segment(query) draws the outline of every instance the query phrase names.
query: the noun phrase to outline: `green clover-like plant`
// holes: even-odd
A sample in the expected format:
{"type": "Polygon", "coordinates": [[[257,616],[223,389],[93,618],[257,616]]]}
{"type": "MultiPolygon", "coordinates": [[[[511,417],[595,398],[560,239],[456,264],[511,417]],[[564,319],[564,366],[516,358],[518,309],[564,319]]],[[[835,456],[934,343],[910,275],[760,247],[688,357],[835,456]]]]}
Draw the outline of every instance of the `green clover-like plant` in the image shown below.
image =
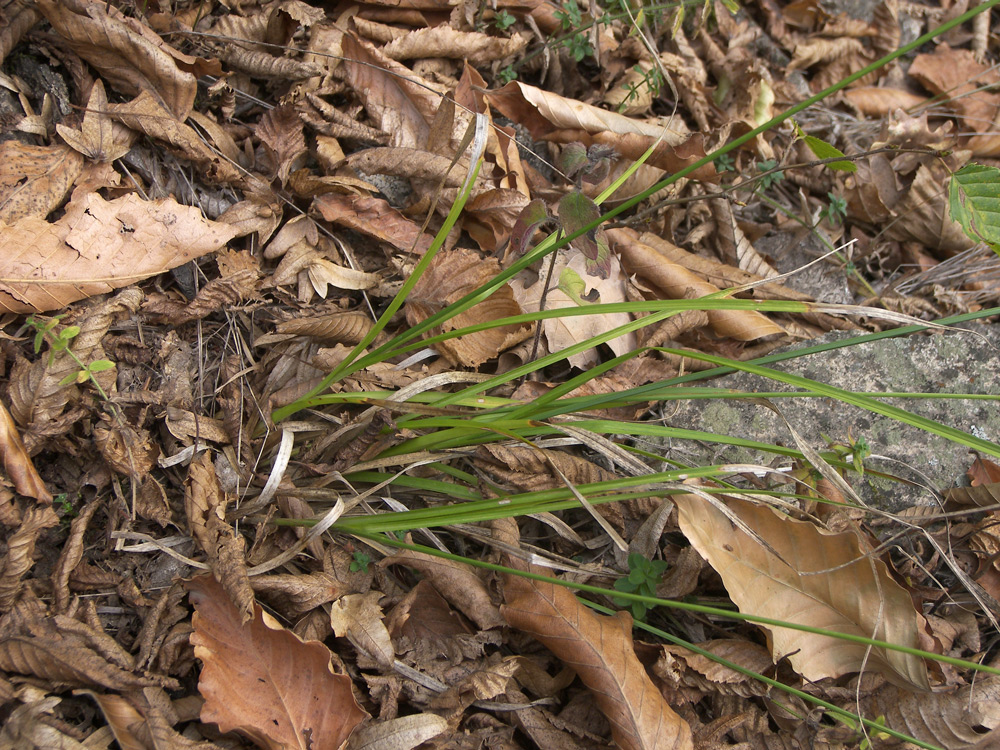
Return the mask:
{"type": "Polygon", "coordinates": [[[372,560],[371,556],[364,552],[356,549],[353,554],[353,559],[349,566],[349,570],[352,572],[368,572],[368,566],[372,560]]]}
{"type": "MultiPolygon", "coordinates": [[[[613,588],[618,591],[656,597],[656,588],[668,566],[668,562],[661,560],[650,560],[637,553],[630,553],[628,557],[629,574],[615,581],[613,588]]],[[[633,617],[637,620],[643,620],[649,607],[646,603],[615,598],[615,603],[619,606],[629,606],[633,617]]]]}

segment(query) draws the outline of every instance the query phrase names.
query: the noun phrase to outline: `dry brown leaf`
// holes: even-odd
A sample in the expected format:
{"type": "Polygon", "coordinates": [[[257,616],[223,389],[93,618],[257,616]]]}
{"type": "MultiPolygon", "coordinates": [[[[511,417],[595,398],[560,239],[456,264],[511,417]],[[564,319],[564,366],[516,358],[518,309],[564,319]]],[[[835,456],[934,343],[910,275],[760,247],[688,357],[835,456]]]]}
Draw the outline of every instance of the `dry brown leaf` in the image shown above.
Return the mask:
{"type": "Polygon", "coordinates": [[[180,205],[171,198],[145,202],[133,193],[107,202],[94,192],[70,203],[60,220],[50,224],[37,217],[28,217],[9,224],[0,224],[0,241],[6,249],[0,260],[0,309],[15,312],[38,312],[62,308],[74,301],[116,289],[176,267],[221,247],[237,233],[233,227],[203,218],[199,209],[180,205]]]}
{"type": "Polygon", "coordinates": [[[975,486],[949,488],[942,493],[947,501],[966,506],[988,507],[1000,503],[1000,482],[993,482],[975,486]]]}
{"type": "MultiPolygon", "coordinates": [[[[545,309],[574,309],[592,303],[612,303],[626,301],[626,281],[617,254],[610,255],[610,271],[607,279],[588,273],[586,259],[582,252],[558,252],[552,276],[552,283],[545,300],[545,309]]],[[[559,351],[630,322],[632,317],[627,313],[605,313],[571,316],[542,320],[542,329],[551,352],[559,351]]],[[[531,278],[526,274],[520,274],[509,283],[515,300],[526,313],[539,311],[544,282],[539,280],[527,288],[524,283],[531,278]]],[[[636,337],[632,331],[605,342],[617,356],[636,349],[636,337]]],[[[585,369],[601,361],[596,347],[567,357],[568,362],[575,367],[585,369]]]]}
{"type": "Polygon", "coordinates": [[[666,702],[635,655],[631,636],[632,618],[623,611],[616,618],[594,614],[565,587],[508,574],[505,579],[503,616],[512,626],[533,636],[576,672],[583,683],[592,691],[596,703],[610,723],[613,739],[622,750],[694,750],[690,727],[666,702]]]}
{"type": "Polygon", "coordinates": [[[184,503],[190,531],[208,557],[212,571],[226,592],[228,601],[235,603],[244,624],[254,616],[254,595],[250,584],[246,561],[245,540],[225,521],[225,510],[229,500],[220,489],[210,452],[204,451],[191,462],[186,484],[184,503]]]}
{"type": "Polygon", "coordinates": [[[383,621],[383,613],[378,601],[384,596],[381,592],[373,590],[362,594],[349,594],[341,597],[330,607],[330,622],[334,632],[339,637],[345,637],[360,651],[372,658],[384,669],[390,669],[395,657],[393,645],[388,631],[383,621]]]}
{"type": "MultiPolygon", "coordinates": [[[[493,258],[484,259],[474,251],[457,248],[438,252],[407,298],[404,310],[408,323],[413,327],[449,304],[458,300],[499,274],[500,270],[499,262],[493,258]]],[[[477,367],[528,337],[532,326],[523,324],[498,327],[436,343],[435,347],[451,364],[477,367]]],[[[426,337],[476,324],[521,314],[521,308],[514,299],[511,287],[504,285],[472,308],[451,318],[444,324],[424,333],[426,337]]]]}
{"type": "Polygon", "coordinates": [[[191,462],[185,484],[184,507],[189,531],[203,551],[207,553],[215,544],[215,536],[209,528],[208,520],[211,515],[223,521],[225,516],[225,506],[215,473],[215,469],[209,451],[203,451],[191,462]]]}
{"type": "Polygon", "coordinates": [[[244,179],[244,174],[222,154],[214,152],[196,130],[171,114],[149,91],[143,91],[131,101],[107,105],[109,113],[133,130],[144,133],[151,138],[166,143],[178,157],[192,161],[203,169],[202,177],[213,183],[237,183],[244,179]]]}
{"type": "Polygon", "coordinates": [[[968,477],[972,486],[977,486],[1000,482],[1000,465],[989,459],[977,456],[967,472],[968,477]]]}
{"type": "Polygon", "coordinates": [[[455,561],[447,560],[411,550],[401,550],[397,554],[383,559],[378,565],[383,566],[398,564],[415,569],[426,577],[440,594],[483,630],[500,627],[504,622],[497,607],[492,601],[485,584],[469,566],[455,561]]]}
{"type": "MultiPolygon", "coordinates": [[[[55,725],[58,721],[54,709],[62,700],[55,696],[34,700],[28,700],[13,709],[0,730],[0,748],[15,750],[88,750],[90,746],[79,741],[55,725]]],[[[137,750],[136,748],[123,746],[123,750],[137,750]]]]}
{"type": "Polygon", "coordinates": [[[921,54],[916,57],[908,70],[909,74],[935,95],[945,95],[943,105],[962,119],[962,129],[983,133],[992,129],[994,121],[1000,111],[1000,95],[989,90],[989,86],[1000,83],[1000,76],[995,69],[978,62],[971,51],[964,49],[952,49],[947,43],[943,43],[930,54],[921,54]]]}
{"type": "Polygon", "coordinates": [[[73,129],[61,124],[56,124],[56,130],[66,143],[84,156],[94,161],[109,162],[124,156],[131,148],[136,136],[133,132],[113,122],[108,114],[108,102],[103,83],[99,78],[92,88],[80,130],[73,129]]]}
{"type": "Polygon", "coordinates": [[[218,50],[220,58],[230,66],[251,76],[295,81],[319,75],[323,69],[315,62],[276,56],[264,51],[252,49],[240,44],[228,44],[218,50]]]}
{"type": "Polygon", "coordinates": [[[325,194],[314,199],[312,208],[328,221],[333,222],[383,241],[402,251],[423,254],[429,247],[434,238],[421,231],[420,226],[406,218],[382,199],[364,196],[352,196],[325,194]]]}
{"type": "Polygon", "coordinates": [[[711,211],[716,223],[715,237],[719,255],[739,269],[763,278],[773,278],[779,275],[778,271],[765,261],[756,250],[737,223],[728,199],[710,200],[711,211]]]}
{"type": "Polygon", "coordinates": [[[104,694],[89,690],[78,690],[77,694],[89,695],[95,700],[112,731],[115,739],[122,750],[148,750],[148,746],[138,735],[146,720],[133,705],[122,696],[111,694],[104,694]]]}
{"type": "MultiPolygon", "coordinates": [[[[680,119],[646,120],[631,118],[515,81],[487,94],[487,100],[509,118],[528,128],[533,137],[549,139],[562,143],[578,141],[589,147],[593,143],[608,145],[622,156],[635,160],[641,157],[648,148],[656,145],[643,167],[676,171],[706,155],[700,133],[692,135],[680,119]]],[[[707,179],[716,174],[713,166],[694,172],[691,177],[707,179]]]]}
{"type": "Polygon", "coordinates": [[[0,669],[77,687],[88,687],[118,691],[160,686],[176,689],[178,685],[173,679],[136,670],[133,659],[109,636],[86,624],[62,615],[45,616],[22,623],[20,627],[0,639],[0,669]]]}
{"type": "MultiPolygon", "coordinates": [[[[652,670],[674,689],[688,689],[690,699],[698,700],[705,695],[718,694],[748,697],[765,695],[768,690],[767,686],[740,672],[700,654],[691,651],[681,646],[663,646],[661,655],[652,670]]],[[[765,647],[750,641],[735,639],[719,639],[695,644],[701,649],[758,674],[767,673],[773,668],[770,653],[765,647]]]]}
{"type": "Polygon", "coordinates": [[[843,93],[844,97],[864,115],[873,118],[884,118],[897,109],[908,110],[916,109],[928,100],[924,97],[918,96],[902,89],[873,87],[869,86],[850,89],[843,93]]]}
{"type": "Polygon", "coordinates": [[[478,32],[457,30],[447,25],[419,29],[405,34],[387,43],[381,50],[386,57],[397,61],[421,58],[433,58],[438,57],[462,59],[473,65],[487,65],[495,61],[518,54],[527,46],[527,39],[517,34],[507,38],[492,36],[478,32]]]}
{"type": "Polygon", "coordinates": [[[66,146],[60,145],[45,147],[26,145],[15,139],[0,143],[0,222],[11,224],[22,218],[35,217],[43,219],[63,202],[83,168],[83,159],[77,152],[66,146]]]}
{"type": "Polygon", "coordinates": [[[509,238],[520,213],[529,203],[528,195],[519,191],[507,188],[500,188],[485,191],[474,197],[464,207],[462,228],[469,233],[484,253],[496,253],[501,247],[503,242],[509,238]]]}
{"type": "Polygon", "coordinates": [[[856,161],[857,172],[846,176],[844,180],[845,196],[848,201],[848,208],[851,216],[876,225],[882,225],[893,216],[894,209],[904,194],[899,185],[897,176],[889,159],[883,154],[876,154],[866,159],[856,161]]]}
{"type": "Polygon", "coordinates": [[[654,139],[661,138],[668,146],[677,146],[688,140],[690,133],[677,118],[666,127],[667,122],[660,123],[630,118],[572,99],[566,98],[520,82],[514,81],[487,95],[488,101],[508,117],[528,128],[534,137],[544,137],[554,130],[580,130],[592,134],[608,132],[620,136],[628,134],[638,134],[654,139]]]}
{"type": "MultiPolygon", "coordinates": [[[[996,675],[980,675],[973,683],[949,693],[917,693],[891,686],[874,691],[868,699],[861,702],[865,715],[883,717],[886,725],[924,742],[952,750],[986,750],[995,747],[1000,738],[1000,682],[996,675]]],[[[853,712],[856,708],[852,700],[850,706],[844,706],[853,712]]]]}
{"type": "Polygon", "coordinates": [[[306,146],[302,123],[293,104],[286,103],[270,109],[262,116],[256,128],[255,133],[265,147],[269,150],[273,165],[273,174],[283,186],[287,183],[290,172],[299,166],[299,162],[306,152],[306,146]]]}
{"type": "Polygon", "coordinates": [[[384,621],[393,639],[406,638],[412,643],[422,641],[430,643],[443,650],[456,642],[456,636],[473,636],[473,631],[465,620],[441,595],[430,581],[425,578],[419,581],[387,614],[384,621]]]}
{"type": "Polygon", "coordinates": [[[58,524],[59,519],[49,505],[29,508],[24,514],[19,529],[7,538],[7,548],[0,574],[0,612],[4,613],[10,610],[21,593],[21,580],[34,564],[34,550],[41,532],[58,524]]]}
{"type": "Polygon", "coordinates": [[[219,222],[231,225],[236,229],[237,237],[243,236],[256,232],[261,245],[266,243],[281,224],[282,216],[282,211],[279,203],[251,199],[241,201],[233,205],[217,218],[219,222]]]}
{"type": "Polygon", "coordinates": [[[40,503],[49,504],[53,499],[27,453],[11,414],[4,403],[0,401],[0,456],[7,475],[19,494],[35,498],[40,503]]]}
{"type": "Polygon", "coordinates": [[[328,602],[336,600],[345,592],[346,588],[334,575],[327,573],[314,573],[293,575],[289,574],[269,575],[259,575],[251,578],[251,584],[255,593],[265,601],[272,604],[287,617],[294,619],[328,602]]]}
{"type": "Polygon", "coordinates": [[[260,260],[246,251],[222,249],[217,256],[220,273],[219,277],[211,280],[200,289],[194,299],[186,304],[164,295],[151,298],[144,307],[145,311],[162,316],[175,326],[203,318],[228,306],[236,305],[257,295],[260,272],[260,260]]]}
{"type": "Polygon", "coordinates": [[[38,6],[57,32],[65,39],[69,48],[96,68],[110,84],[124,94],[134,96],[147,91],[182,122],[190,114],[197,90],[196,76],[181,69],[178,64],[180,55],[149,29],[134,19],[127,19],[116,9],[107,4],[85,0],[38,0],[38,6]]]}
{"type": "Polygon", "coordinates": [[[77,517],[73,519],[70,528],[69,535],[62,548],[58,561],[52,574],[53,594],[53,610],[57,613],[62,614],[66,612],[70,602],[69,581],[71,574],[83,560],[84,544],[84,535],[94,515],[103,504],[100,499],[95,499],[86,505],[77,517]]]}
{"type": "Polygon", "coordinates": [[[222,731],[239,731],[269,750],[306,747],[316,750],[340,750],[354,728],[367,715],[354,700],[349,677],[332,673],[330,666],[331,652],[316,641],[305,642],[283,628],[256,605],[250,623],[241,624],[239,614],[218,582],[210,576],[199,576],[186,584],[195,608],[193,642],[196,656],[204,663],[198,687],[206,701],[201,713],[201,720],[218,724],[222,731]]]}
{"type": "Polygon", "coordinates": [[[959,223],[950,217],[948,198],[948,186],[951,174],[969,159],[970,152],[962,149],[942,158],[935,158],[919,166],[909,189],[893,209],[898,219],[889,223],[885,230],[885,237],[903,241],[914,240],[948,257],[967,249],[971,243],[959,223]]]}
{"type": "Polygon", "coordinates": [[[452,158],[419,149],[396,147],[366,149],[356,152],[347,157],[347,162],[352,168],[367,174],[382,174],[433,181],[445,187],[460,187],[465,179],[466,170],[455,168],[456,163],[452,158]]]}
{"type": "MultiPolygon", "coordinates": [[[[467,63],[454,95],[455,107],[463,107],[468,111],[485,116],[489,123],[485,153],[486,160],[497,166],[493,173],[500,179],[494,179],[495,187],[501,190],[516,190],[525,197],[525,206],[531,197],[524,166],[520,154],[520,145],[516,139],[516,131],[512,128],[499,126],[493,120],[491,110],[486,101],[485,92],[489,87],[480,74],[467,63]]],[[[466,207],[466,211],[470,210],[471,201],[466,207]]]]}
{"type": "Polygon", "coordinates": [[[805,69],[817,64],[846,58],[853,60],[863,59],[865,50],[864,46],[859,40],[848,37],[842,37],[833,39],[815,38],[795,45],[793,58],[787,66],[789,70],[805,69]]]}
{"type": "MultiPolygon", "coordinates": [[[[796,521],[773,510],[730,497],[725,500],[727,507],[775,551],[771,551],[736,527],[724,513],[703,498],[694,494],[673,496],[683,533],[721,576],[732,599],[742,612],[920,648],[918,616],[909,594],[892,579],[881,562],[860,546],[859,537],[849,532],[835,534],[822,531],[810,523],[796,521]],[[795,563],[794,570],[776,556],[795,563]]],[[[768,627],[774,659],[787,658],[796,671],[812,682],[866,669],[880,671],[886,678],[909,689],[929,690],[926,666],[919,657],[853,643],[819,635],[777,627],[768,627]]]]}
{"type": "Polygon", "coordinates": [[[434,87],[426,85],[413,71],[388,58],[373,46],[351,34],[343,36],[344,67],[348,84],[361,98],[369,117],[380,130],[390,134],[391,145],[412,148],[424,148],[430,135],[429,123],[433,121],[442,97],[434,93],[434,87]]]}
{"type": "MultiPolygon", "coordinates": [[[[621,256],[623,265],[628,273],[637,275],[661,291],[665,299],[697,298],[718,292],[719,288],[705,281],[690,270],[669,259],[675,248],[665,240],[648,233],[637,239],[634,233],[619,229],[612,229],[607,232],[612,248],[621,256]]],[[[709,310],[708,317],[714,331],[719,336],[734,338],[740,341],[751,341],[766,337],[784,334],[784,330],[764,315],[755,311],[733,311],[709,310]]]]}
{"type": "Polygon", "coordinates": [[[321,315],[295,318],[278,323],[275,329],[278,333],[307,336],[327,344],[344,343],[354,345],[360,342],[372,327],[373,323],[367,313],[357,312],[340,312],[321,315]]]}
{"type": "Polygon", "coordinates": [[[103,419],[100,424],[96,425],[93,433],[94,441],[106,463],[113,471],[136,480],[148,475],[160,453],[160,448],[145,428],[134,428],[127,423],[103,419]]]}
{"type": "Polygon", "coordinates": [[[4,27],[0,30],[0,62],[4,61],[9,53],[38,22],[42,17],[40,12],[34,5],[24,0],[18,0],[4,7],[4,12],[6,16],[4,27]]]}
{"type": "Polygon", "coordinates": [[[358,730],[351,738],[351,750],[386,748],[394,750],[410,750],[449,730],[449,723],[445,718],[431,713],[423,713],[386,720],[381,719],[358,730]]]}

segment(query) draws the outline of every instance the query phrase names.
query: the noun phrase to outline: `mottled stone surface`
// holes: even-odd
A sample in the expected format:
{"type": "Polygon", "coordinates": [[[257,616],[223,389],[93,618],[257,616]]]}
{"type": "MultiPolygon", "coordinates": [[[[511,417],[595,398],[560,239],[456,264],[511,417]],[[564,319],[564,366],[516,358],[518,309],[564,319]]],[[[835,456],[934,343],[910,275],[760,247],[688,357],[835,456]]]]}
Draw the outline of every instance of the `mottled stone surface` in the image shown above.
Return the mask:
{"type": "MultiPolygon", "coordinates": [[[[885,340],[835,350],[770,365],[776,369],[852,391],[1000,394],[1000,326],[970,325],[966,330],[885,340]]],[[[828,446],[822,435],[843,443],[863,435],[874,455],[865,465],[940,490],[959,484],[973,457],[967,447],[940,436],[831,398],[777,398],[770,399],[809,446],[822,451],[828,446]]],[[[716,433],[795,448],[795,441],[786,427],[766,406],[752,401],[716,399],[712,401],[692,400],[662,404],[668,426],[716,433]]],[[[1000,443],[1000,404],[993,400],[888,398],[884,402],[995,443],[1000,443]]],[[[689,465],[726,463],[787,464],[787,459],[739,447],[676,440],[660,448],[666,457],[689,465]]],[[[849,479],[866,501],[889,511],[935,502],[933,492],[901,483],[853,475],[849,479]]],[[[709,382],[710,386],[758,393],[797,390],[785,384],[746,373],[736,373],[709,382]]],[[[810,344],[851,337],[843,333],[835,333],[810,344]]]]}

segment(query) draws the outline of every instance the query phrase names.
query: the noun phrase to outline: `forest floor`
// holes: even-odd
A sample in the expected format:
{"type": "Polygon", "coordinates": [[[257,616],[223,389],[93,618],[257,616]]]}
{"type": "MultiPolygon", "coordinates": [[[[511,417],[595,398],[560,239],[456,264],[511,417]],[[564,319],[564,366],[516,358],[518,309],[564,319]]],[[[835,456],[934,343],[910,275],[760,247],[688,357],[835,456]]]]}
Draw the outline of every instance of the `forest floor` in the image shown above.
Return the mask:
{"type": "Polygon", "coordinates": [[[1000,150],[1000,77],[990,9],[957,23],[969,4],[750,0],[657,5],[629,0],[376,0],[356,4],[300,0],[5,0],[0,14],[0,458],[0,748],[501,748],[988,748],[1000,746],[1000,466],[995,414],[995,374],[1000,257],[978,238],[1000,241],[989,184],[1000,150]],[[828,355],[803,371],[771,366],[812,345],[828,355]],[[862,76],[852,75],[907,44],[913,48],[862,76]],[[892,505],[871,502],[879,482],[896,490],[892,505]],[[797,431],[798,419],[819,403],[813,429],[797,431]],[[833,86],[828,95],[787,117],[784,113],[833,86]],[[872,416],[912,430],[883,433],[872,416]],[[932,418],[917,406],[939,396],[932,418]],[[895,386],[903,368],[920,377],[895,386]]]}

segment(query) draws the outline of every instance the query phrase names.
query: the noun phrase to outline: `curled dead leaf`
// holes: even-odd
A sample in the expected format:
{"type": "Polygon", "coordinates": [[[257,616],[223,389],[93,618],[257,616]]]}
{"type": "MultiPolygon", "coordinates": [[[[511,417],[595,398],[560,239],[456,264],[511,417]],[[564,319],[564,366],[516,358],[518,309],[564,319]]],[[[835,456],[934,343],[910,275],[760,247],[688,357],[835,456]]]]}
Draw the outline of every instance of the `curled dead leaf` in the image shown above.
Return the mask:
{"type": "Polygon", "coordinates": [[[38,0],[37,5],[56,31],[73,51],[100,71],[104,78],[122,93],[135,96],[144,91],[149,92],[181,121],[187,118],[192,108],[197,90],[197,76],[180,68],[177,61],[181,56],[150,29],[134,19],[124,17],[117,8],[80,0],[38,0]]]}
{"type": "Polygon", "coordinates": [[[594,614],[565,587],[508,574],[505,579],[503,616],[511,625],[533,636],[575,671],[583,683],[592,691],[595,701],[610,723],[615,743],[624,750],[694,750],[690,727],[666,702],[635,655],[631,636],[632,622],[629,613],[621,612],[616,618],[594,614]]]}
{"type": "Polygon", "coordinates": [[[30,459],[25,448],[13,419],[5,404],[0,401],[0,457],[6,472],[18,493],[34,498],[41,503],[51,503],[53,499],[30,459]]]}

